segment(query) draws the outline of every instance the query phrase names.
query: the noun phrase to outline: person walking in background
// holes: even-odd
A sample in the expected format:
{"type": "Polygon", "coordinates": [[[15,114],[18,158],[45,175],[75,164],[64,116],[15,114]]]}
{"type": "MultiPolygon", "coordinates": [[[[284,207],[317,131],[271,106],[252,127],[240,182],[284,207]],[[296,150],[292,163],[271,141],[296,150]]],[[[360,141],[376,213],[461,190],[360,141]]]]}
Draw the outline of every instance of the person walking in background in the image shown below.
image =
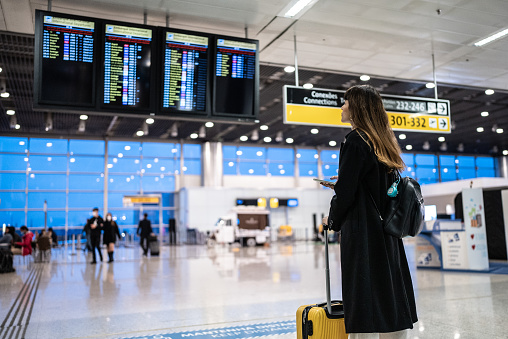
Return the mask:
{"type": "Polygon", "coordinates": [[[140,245],[143,250],[143,255],[147,257],[149,242],[149,238],[152,233],[152,230],[151,223],[147,218],[148,215],[145,212],[144,217],[144,219],[140,221],[138,226],[137,233],[140,237],[140,245]]]}
{"type": "Polygon", "coordinates": [[[18,251],[13,250],[13,254],[21,254],[24,256],[32,254],[32,241],[34,234],[30,231],[29,231],[27,227],[23,225],[20,229],[23,235],[22,237],[22,241],[20,242],[15,243],[15,245],[17,245],[21,246],[21,249],[14,249],[18,251]]]}
{"type": "Polygon", "coordinates": [[[103,228],[104,221],[99,214],[99,209],[94,207],[93,212],[93,218],[88,219],[87,223],[90,229],[90,236],[93,258],[92,264],[96,264],[96,250],[98,251],[101,262],[103,261],[102,253],[100,248],[100,244],[101,232],[103,228]]]}
{"type": "Polygon", "coordinates": [[[10,248],[13,243],[13,238],[10,232],[10,229],[8,228],[7,227],[6,231],[0,239],[0,244],[4,244],[4,246],[8,246],[10,250],[10,248]]]}
{"type": "Polygon", "coordinates": [[[116,238],[121,239],[121,237],[117,223],[113,219],[111,213],[108,213],[104,222],[103,233],[103,242],[107,249],[109,259],[108,261],[109,263],[114,261],[114,253],[116,238]]]}
{"type": "Polygon", "coordinates": [[[382,212],[388,200],[387,191],[405,165],[401,157],[401,151],[391,127],[379,93],[368,84],[350,87],[345,93],[341,121],[352,125],[352,131],[348,133],[341,147],[338,176],[335,184],[324,183],[321,185],[334,189],[335,194],[331,201],[329,217],[323,218],[323,223],[336,232],[341,231],[341,248],[342,292],[346,331],[351,339],[405,339],[417,318],[416,305],[411,277],[402,240],[394,237],[384,232],[382,219],[374,206],[379,206],[382,212]]]}
{"type": "Polygon", "coordinates": [[[52,228],[50,228],[52,227],[48,228],[48,236],[50,237],[52,244],[53,247],[57,247],[58,245],[58,239],[56,234],[52,228]]]}

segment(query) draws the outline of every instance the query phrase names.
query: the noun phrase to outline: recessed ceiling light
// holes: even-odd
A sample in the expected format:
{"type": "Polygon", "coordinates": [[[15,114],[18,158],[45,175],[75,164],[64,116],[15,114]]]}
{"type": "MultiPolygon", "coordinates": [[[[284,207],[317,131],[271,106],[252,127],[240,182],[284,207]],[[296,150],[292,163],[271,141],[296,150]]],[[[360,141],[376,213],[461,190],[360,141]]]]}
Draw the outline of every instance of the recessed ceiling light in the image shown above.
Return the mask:
{"type": "Polygon", "coordinates": [[[248,139],[248,137],[244,135],[239,138],[241,142],[242,141],[247,141],[248,139]]]}
{"type": "Polygon", "coordinates": [[[482,113],[481,111],[481,116],[484,117],[485,117],[489,116],[489,112],[485,111],[483,111],[482,113]]]}
{"type": "Polygon", "coordinates": [[[198,134],[196,133],[192,133],[190,136],[191,139],[197,139],[198,138],[198,134]]]}
{"type": "Polygon", "coordinates": [[[268,143],[272,141],[272,138],[270,137],[266,137],[262,140],[267,143],[268,143]]]}
{"type": "Polygon", "coordinates": [[[268,130],[268,126],[266,125],[262,125],[258,128],[260,128],[260,130],[268,130]]]}
{"type": "Polygon", "coordinates": [[[478,127],[477,130],[477,132],[481,132],[479,133],[484,132],[484,128],[482,127],[478,127]]]}
{"type": "Polygon", "coordinates": [[[295,67],[293,66],[286,66],[284,69],[285,72],[290,73],[294,72],[295,71],[295,67]]]}
{"type": "Polygon", "coordinates": [[[286,143],[290,144],[294,142],[294,139],[290,138],[286,138],[286,143]]]}
{"type": "Polygon", "coordinates": [[[329,146],[333,147],[336,146],[337,142],[336,144],[336,141],[333,141],[333,140],[329,142],[329,146]]]}
{"type": "Polygon", "coordinates": [[[87,120],[88,119],[88,115],[80,115],[80,120],[87,120]]]}
{"type": "Polygon", "coordinates": [[[309,83],[307,83],[303,85],[303,88],[308,89],[309,89],[313,88],[313,84],[309,83]]]}
{"type": "Polygon", "coordinates": [[[0,66],[0,72],[4,71],[3,70],[0,66]]]}
{"type": "Polygon", "coordinates": [[[403,140],[406,139],[406,135],[404,134],[400,134],[399,137],[399,139],[403,140]]]}
{"type": "Polygon", "coordinates": [[[207,128],[210,128],[214,126],[214,123],[212,122],[206,122],[205,125],[207,128]]]}
{"type": "Polygon", "coordinates": [[[505,131],[501,128],[497,128],[499,129],[496,129],[496,133],[501,134],[505,131]]]}
{"type": "Polygon", "coordinates": [[[496,92],[495,91],[491,89],[487,89],[486,91],[485,89],[485,94],[488,95],[492,95],[496,92]]]}
{"type": "Polygon", "coordinates": [[[145,122],[148,124],[153,124],[154,123],[154,119],[152,118],[147,118],[145,122]]]}
{"type": "Polygon", "coordinates": [[[299,0],[295,1],[291,1],[282,11],[278,16],[283,16],[287,18],[291,18],[296,19],[308,10],[317,0],[299,0]]]}
{"type": "Polygon", "coordinates": [[[503,150],[502,154],[503,152],[503,155],[508,155],[508,150],[503,150]]]}
{"type": "Polygon", "coordinates": [[[413,146],[412,148],[412,145],[406,145],[405,149],[406,147],[406,150],[412,150],[413,146]]]}
{"type": "Polygon", "coordinates": [[[20,125],[18,124],[16,124],[15,127],[15,129],[20,129],[20,125]]]}
{"type": "Polygon", "coordinates": [[[136,133],[137,136],[143,136],[144,134],[145,133],[141,130],[138,130],[136,133]]]}
{"type": "Polygon", "coordinates": [[[316,128],[312,128],[310,132],[313,134],[318,134],[319,132],[320,131],[316,128]]]}
{"type": "Polygon", "coordinates": [[[435,84],[430,82],[428,83],[426,83],[426,88],[433,89],[431,88],[435,88],[435,84]]]}
{"type": "Polygon", "coordinates": [[[368,81],[370,80],[370,76],[368,75],[361,75],[360,78],[361,81],[368,81]]]}
{"type": "Polygon", "coordinates": [[[474,43],[474,46],[479,47],[501,38],[507,35],[508,33],[508,29],[505,29],[501,31],[493,34],[485,38],[474,43]]]}
{"type": "Polygon", "coordinates": [[[438,138],[439,143],[440,142],[444,142],[445,141],[445,137],[442,137],[442,136],[438,138]]]}
{"type": "Polygon", "coordinates": [[[8,115],[14,115],[15,113],[15,111],[13,110],[7,110],[6,113],[8,115]]]}
{"type": "Polygon", "coordinates": [[[7,98],[11,95],[7,92],[4,92],[0,94],[0,97],[5,98],[7,98]]]}

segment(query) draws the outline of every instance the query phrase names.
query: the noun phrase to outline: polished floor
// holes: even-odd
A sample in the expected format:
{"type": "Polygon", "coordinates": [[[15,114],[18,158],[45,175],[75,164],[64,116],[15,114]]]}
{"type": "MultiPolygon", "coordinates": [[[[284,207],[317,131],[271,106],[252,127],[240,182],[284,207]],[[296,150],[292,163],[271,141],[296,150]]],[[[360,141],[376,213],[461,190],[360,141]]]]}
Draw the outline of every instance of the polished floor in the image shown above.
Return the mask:
{"type": "MultiPolygon", "coordinates": [[[[270,247],[245,248],[217,246],[212,248],[201,246],[162,247],[160,257],[142,257],[139,247],[122,247],[117,249],[114,263],[89,264],[90,258],[86,253],[68,248],[54,249],[50,263],[33,263],[19,257],[15,259],[16,273],[0,274],[0,338],[204,338],[295,338],[294,321],[297,306],[324,300],[324,246],[310,242],[298,242],[293,244],[274,244],[270,247]]],[[[410,334],[409,338],[432,339],[449,338],[453,339],[508,338],[508,275],[495,275],[479,273],[461,273],[415,268],[413,244],[407,242],[406,247],[412,271],[420,320],[410,334]]],[[[333,299],[340,299],[339,245],[331,245],[330,251],[333,299]]]]}

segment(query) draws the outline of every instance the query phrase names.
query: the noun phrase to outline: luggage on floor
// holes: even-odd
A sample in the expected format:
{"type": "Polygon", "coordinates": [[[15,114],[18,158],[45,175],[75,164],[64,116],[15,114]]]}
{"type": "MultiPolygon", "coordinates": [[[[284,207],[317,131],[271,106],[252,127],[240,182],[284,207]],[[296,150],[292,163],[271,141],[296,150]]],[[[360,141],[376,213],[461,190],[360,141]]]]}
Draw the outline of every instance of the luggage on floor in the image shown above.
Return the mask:
{"type": "Polygon", "coordinates": [[[10,246],[6,248],[4,246],[0,246],[0,273],[6,273],[15,272],[15,270],[13,266],[13,255],[10,249],[10,246]]]}
{"type": "Polygon", "coordinates": [[[339,339],[347,339],[348,335],[345,330],[344,315],[343,304],[339,301],[331,301],[330,292],[329,258],[328,255],[328,232],[325,228],[325,263],[326,285],[326,293],[327,301],[323,303],[308,305],[304,305],[298,308],[296,316],[297,328],[297,339],[326,339],[330,338],[339,339]]]}
{"type": "Polygon", "coordinates": [[[150,236],[149,240],[149,244],[150,254],[153,256],[158,256],[159,254],[159,244],[157,236],[150,236]]]}

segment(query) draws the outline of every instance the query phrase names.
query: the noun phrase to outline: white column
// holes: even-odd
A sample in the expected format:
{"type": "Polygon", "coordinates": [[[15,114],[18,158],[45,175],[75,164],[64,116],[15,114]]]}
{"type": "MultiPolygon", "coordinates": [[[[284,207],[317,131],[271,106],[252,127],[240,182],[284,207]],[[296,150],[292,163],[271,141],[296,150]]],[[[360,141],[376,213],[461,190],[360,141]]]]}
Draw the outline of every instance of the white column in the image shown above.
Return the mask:
{"type": "Polygon", "coordinates": [[[222,143],[218,142],[207,142],[202,145],[202,164],[201,185],[211,187],[223,187],[223,164],[222,143]]]}

